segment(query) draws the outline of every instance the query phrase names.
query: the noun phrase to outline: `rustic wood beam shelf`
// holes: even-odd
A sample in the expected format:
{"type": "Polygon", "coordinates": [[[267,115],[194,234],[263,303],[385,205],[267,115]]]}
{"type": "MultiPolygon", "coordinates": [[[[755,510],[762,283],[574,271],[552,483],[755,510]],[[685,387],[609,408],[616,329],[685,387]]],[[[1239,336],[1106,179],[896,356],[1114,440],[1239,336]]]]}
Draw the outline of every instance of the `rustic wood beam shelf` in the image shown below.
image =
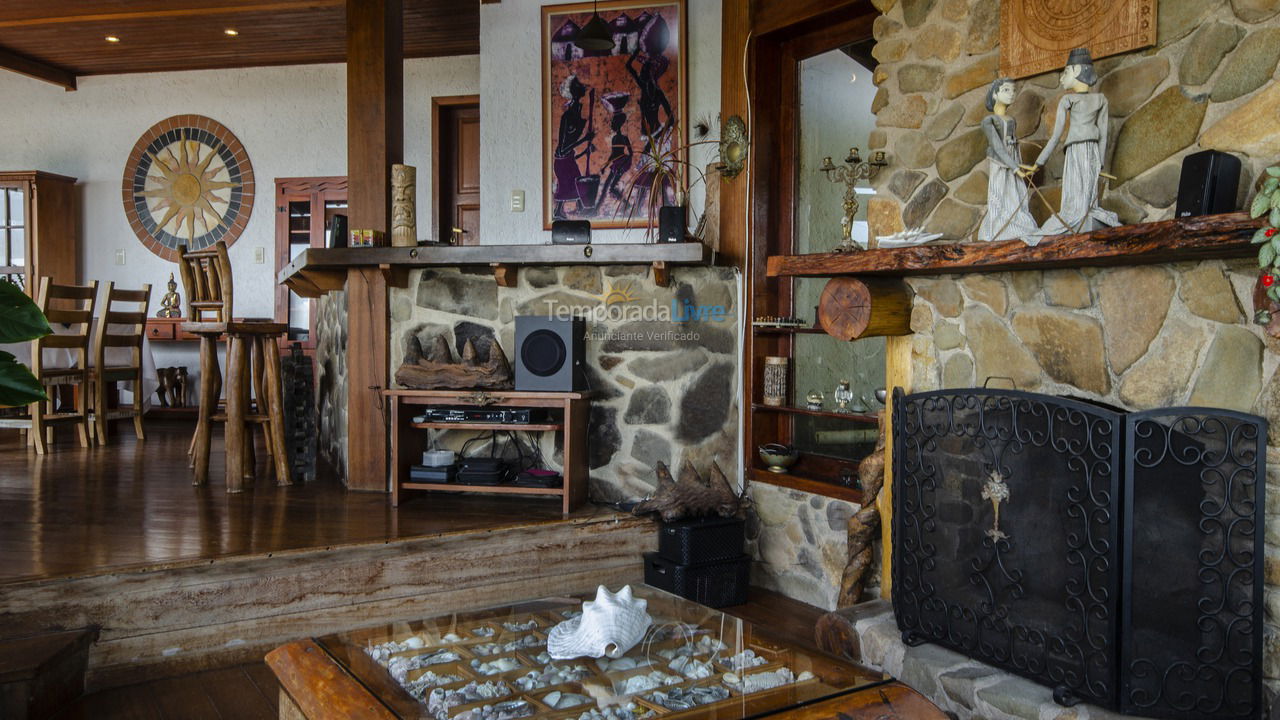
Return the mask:
{"type": "Polygon", "coordinates": [[[676,265],[705,265],[711,263],[712,251],[701,242],[573,245],[497,245],[352,248],[312,248],[304,250],[279,272],[278,281],[305,297],[317,297],[330,291],[344,289],[348,268],[379,267],[393,286],[404,287],[409,269],[431,267],[490,266],[498,284],[505,287],[515,286],[519,268],[524,266],[571,265],[648,265],[653,267],[655,281],[664,286],[669,282],[669,269],[676,265]]]}
{"type": "Polygon", "coordinates": [[[827,253],[770,256],[767,262],[767,275],[773,277],[825,277],[837,275],[917,275],[979,273],[1092,266],[1118,266],[1252,256],[1257,250],[1249,241],[1260,223],[1241,212],[1123,226],[1081,234],[1049,237],[1033,248],[1019,240],[985,243],[940,244],[847,253],[827,253]]]}

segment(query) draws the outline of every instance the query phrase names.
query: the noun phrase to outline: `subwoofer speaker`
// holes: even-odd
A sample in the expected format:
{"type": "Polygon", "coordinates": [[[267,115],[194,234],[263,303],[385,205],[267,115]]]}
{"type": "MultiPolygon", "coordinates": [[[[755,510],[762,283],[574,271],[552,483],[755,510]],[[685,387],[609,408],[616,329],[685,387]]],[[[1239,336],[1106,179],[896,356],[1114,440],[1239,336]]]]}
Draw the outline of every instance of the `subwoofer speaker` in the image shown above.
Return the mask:
{"type": "Polygon", "coordinates": [[[586,324],[582,318],[562,319],[533,316],[516,316],[515,388],[518,391],[568,392],[588,389],[585,374],[585,340],[586,324]]]}
{"type": "Polygon", "coordinates": [[[1241,170],[1241,161],[1235,156],[1218,151],[1207,150],[1188,155],[1183,160],[1180,178],[1175,217],[1180,218],[1234,212],[1241,170]]]}

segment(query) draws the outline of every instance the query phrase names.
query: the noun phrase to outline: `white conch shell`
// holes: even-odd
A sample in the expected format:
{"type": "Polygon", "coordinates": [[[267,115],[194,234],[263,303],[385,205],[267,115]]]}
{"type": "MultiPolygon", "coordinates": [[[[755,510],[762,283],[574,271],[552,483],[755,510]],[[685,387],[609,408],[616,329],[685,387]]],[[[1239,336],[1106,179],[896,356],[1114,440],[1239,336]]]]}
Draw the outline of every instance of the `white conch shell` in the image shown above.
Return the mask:
{"type": "Polygon", "coordinates": [[[620,657],[641,641],[653,620],[647,613],[647,600],[633,598],[631,586],[626,586],[616,594],[610,592],[601,584],[594,601],[583,602],[581,615],[561,622],[549,631],[547,646],[551,658],[561,660],[582,657],[620,657]]]}

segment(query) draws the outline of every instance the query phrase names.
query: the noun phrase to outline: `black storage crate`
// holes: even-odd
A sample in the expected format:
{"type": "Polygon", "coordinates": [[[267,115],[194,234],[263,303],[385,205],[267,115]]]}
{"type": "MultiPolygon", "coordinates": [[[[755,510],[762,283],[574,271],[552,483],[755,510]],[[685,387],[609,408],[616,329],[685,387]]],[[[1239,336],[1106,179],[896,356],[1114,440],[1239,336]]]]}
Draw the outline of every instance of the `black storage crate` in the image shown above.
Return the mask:
{"type": "Polygon", "coordinates": [[[745,536],[745,521],[737,518],[710,517],[660,524],[658,553],[669,562],[688,565],[735,559],[742,555],[745,536]]]}
{"type": "Polygon", "coordinates": [[[645,583],[649,585],[711,607],[722,607],[742,604],[746,602],[751,557],[746,555],[715,562],[686,565],[672,562],[656,552],[645,553],[645,583]]]}

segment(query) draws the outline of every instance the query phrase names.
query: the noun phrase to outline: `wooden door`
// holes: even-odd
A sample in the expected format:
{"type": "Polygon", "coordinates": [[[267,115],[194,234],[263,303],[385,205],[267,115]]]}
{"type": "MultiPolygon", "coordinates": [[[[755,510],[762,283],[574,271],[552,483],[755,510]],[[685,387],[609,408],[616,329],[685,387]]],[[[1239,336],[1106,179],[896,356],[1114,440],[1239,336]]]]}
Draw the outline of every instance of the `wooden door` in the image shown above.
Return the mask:
{"type": "Polygon", "coordinates": [[[437,211],[436,240],[445,240],[455,236],[454,229],[462,229],[457,236],[458,244],[475,245],[480,243],[480,177],[479,166],[480,144],[480,111],[478,101],[473,95],[462,98],[438,98],[434,100],[435,114],[438,202],[437,211]]]}
{"type": "MultiPolygon", "coordinates": [[[[277,178],[275,191],[276,231],[275,267],[277,275],[302,249],[332,246],[333,239],[328,237],[329,224],[334,214],[345,214],[347,210],[348,183],[346,176],[328,177],[277,178]]],[[[303,298],[282,284],[276,284],[275,320],[290,325],[286,335],[279,340],[282,350],[294,341],[301,342],[306,353],[314,352],[316,339],[315,332],[314,300],[303,298]]]]}

